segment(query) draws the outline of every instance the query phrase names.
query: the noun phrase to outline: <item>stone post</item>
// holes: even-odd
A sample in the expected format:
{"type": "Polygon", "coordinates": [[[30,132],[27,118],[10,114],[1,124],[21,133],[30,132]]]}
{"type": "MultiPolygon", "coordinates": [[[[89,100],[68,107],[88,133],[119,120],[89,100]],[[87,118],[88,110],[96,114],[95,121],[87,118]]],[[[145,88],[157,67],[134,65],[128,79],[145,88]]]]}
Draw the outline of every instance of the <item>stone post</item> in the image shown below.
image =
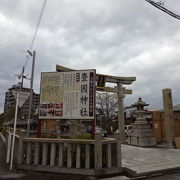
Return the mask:
{"type": "Polygon", "coordinates": [[[9,163],[10,161],[10,155],[11,149],[12,139],[12,135],[9,131],[8,135],[7,148],[7,154],[6,159],[6,163],[9,163]]]}
{"type": "Polygon", "coordinates": [[[123,143],[125,140],[125,127],[124,112],[124,105],[123,100],[124,96],[123,92],[122,83],[117,83],[118,91],[118,128],[121,135],[121,139],[123,143]]]}
{"type": "Polygon", "coordinates": [[[40,149],[40,145],[37,141],[35,144],[34,155],[34,165],[38,165],[39,163],[39,158],[40,154],[39,156],[40,149]]]}
{"type": "Polygon", "coordinates": [[[5,139],[6,149],[8,144],[9,133],[7,132],[5,132],[5,139]]]}
{"type": "Polygon", "coordinates": [[[118,130],[114,133],[114,137],[117,141],[116,152],[116,164],[118,168],[121,168],[122,161],[121,163],[122,159],[121,158],[121,134],[118,130]]]}
{"type": "Polygon", "coordinates": [[[80,152],[81,154],[80,148],[80,144],[77,144],[76,147],[76,168],[80,168],[80,152]]]}
{"type": "Polygon", "coordinates": [[[166,142],[165,147],[168,148],[173,148],[174,146],[174,135],[175,137],[174,131],[175,133],[174,124],[174,120],[173,109],[172,96],[171,89],[164,89],[162,90],[163,96],[164,113],[165,127],[166,142]]]}
{"type": "Polygon", "coordinates": [[[23,146],[24,134],[21,130],[19,133],[18,151],[17,159],[18,163],[18,164],[22,164],[23,162],[22,163],[23,159],[23,146]]]}
{"type": "Polygon", "coordinates": [[[96,169],[102,169],[102,145],[101,141],[102,137],[100,132],[95,132],[94,137],[95,142],[94,147],[94,155],[95,153],[94,158],[95,165],[94,163],[95,170],[96,169]]]}
{"type": "Polygon", "coordinates": [[[28,141],[26,148],[27,146],[26,153],[26,163],[27,165],[31,164],[31,160],[32,154],[31,155],[32,148],[32,144],[29,142],[28,141]]]}
{"type": "Polygon", "coordinates": [[[70,144],[68,144],[67,149],[67,167],[70,168],[72,167],[72,157],[71,153],[72,145],[70,144]]]}
{"type": "Polygon", "coordinates": [[[63,156],[64,148],[64,144],[63,143],[59,143],[59,153],[58,157],[59,155],[58,162],[58,167],[63,167],[63,156]]]}
{"type": "Polygon", "coordinates": [[[111,144],[107,144],[107,148],[106,152],[107,150],[106,154],[107,158],[106,156],[107,160],[107,168],[111,168],[112,166],[112,157],[111,159],[112,155],[111,147],[112,149],[111,144]]]}
{"type": "Polygon", "coordinates": [[[47,158],[48,152],[48,144],[47,143],[43,143],[42,152],[42,166],[46,166],[47,165],[47,161],[48,157],[47,158]]]}
{"type": "Polygon", "coordinates": [[[51,147],[50,156],[50,166],[54,166],[55,165],[56,151],[56,144],[55,143],[51,143],[51,147]]]}
{"type": "Polygon", "coordinates": [[[85,149],[85,167],[86,169],[90,169],[90,145],[88,144],[86,144],[85,149]]]}

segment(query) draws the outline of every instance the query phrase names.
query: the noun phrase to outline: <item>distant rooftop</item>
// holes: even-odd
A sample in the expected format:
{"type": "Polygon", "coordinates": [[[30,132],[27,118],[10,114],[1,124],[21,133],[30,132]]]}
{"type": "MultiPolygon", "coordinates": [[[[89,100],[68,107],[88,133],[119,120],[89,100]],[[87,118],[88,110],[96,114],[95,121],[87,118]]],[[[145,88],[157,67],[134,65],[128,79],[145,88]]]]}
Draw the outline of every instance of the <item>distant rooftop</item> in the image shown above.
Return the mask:
{"type": "MultiPolygon", "coordinates": [[[[173,111],[180,111],[180,104],[176,104],[178,105],[173,106],[173,111]]],[[[165,110],[161,109],[159,110],[156,111],[162,112],[165,110]]]]}

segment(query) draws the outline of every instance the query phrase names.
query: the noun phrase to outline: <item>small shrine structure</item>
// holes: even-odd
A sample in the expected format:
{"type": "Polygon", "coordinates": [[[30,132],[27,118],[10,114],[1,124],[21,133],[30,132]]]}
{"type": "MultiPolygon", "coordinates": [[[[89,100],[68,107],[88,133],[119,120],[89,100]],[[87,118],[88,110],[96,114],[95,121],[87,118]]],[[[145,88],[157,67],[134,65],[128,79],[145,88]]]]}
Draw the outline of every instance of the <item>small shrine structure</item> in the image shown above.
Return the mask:
{"type": "Polygon", "coordinates": [[[132,132],[131,132],[128,140],[129,144],[137,146],[145,147],[148,146],[154,146],[156,145],[156,141],[154,137],[153,138],[153,133],[150,125],[147,121],[145,116],[146,112],[146,109],[145,111],[144,107],[149,105],[142,101],[142,100],[141,96],[136,103],[131,106],[136,108],[135,114],[136,112],[137,117],[135,123],[132,124],[132,132]]]}

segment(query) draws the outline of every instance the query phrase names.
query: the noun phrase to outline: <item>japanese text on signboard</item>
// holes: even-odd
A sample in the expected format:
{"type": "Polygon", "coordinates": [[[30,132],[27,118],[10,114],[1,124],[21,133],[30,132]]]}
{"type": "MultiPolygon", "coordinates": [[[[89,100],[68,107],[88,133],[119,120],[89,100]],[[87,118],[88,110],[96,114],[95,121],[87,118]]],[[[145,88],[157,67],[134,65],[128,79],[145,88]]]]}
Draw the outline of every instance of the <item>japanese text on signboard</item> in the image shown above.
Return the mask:
{"type": "Polygon", "coordinates": [[[94,119],[94,105],[95,83],[95,70],[88,70],[84,71],[61,72],[43,73],[42,72],[41,81],[40,105],[39,118],[44,119],[94,119]]]}

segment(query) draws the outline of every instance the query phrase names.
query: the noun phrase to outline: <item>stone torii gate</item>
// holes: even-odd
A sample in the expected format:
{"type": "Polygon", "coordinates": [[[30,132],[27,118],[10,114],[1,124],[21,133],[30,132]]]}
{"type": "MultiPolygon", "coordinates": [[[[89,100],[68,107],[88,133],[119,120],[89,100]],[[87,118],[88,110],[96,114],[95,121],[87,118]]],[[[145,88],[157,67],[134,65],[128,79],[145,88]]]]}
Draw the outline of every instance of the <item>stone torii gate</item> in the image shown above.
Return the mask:
{"type": "MultiPolygon", "coordinates": [[[[96,78],[97,84],[96,89],[97,91],[101,91],[117,93],[118,97],[118,131],[119,131],[121,136],[121,140],[124,141],[125,137],[125,129],[124,124],[125,126],[124,113],[124,102],[123,100],[125,96],[125,94],[132,94],[132,90],[126,89],[123,87],[123,83],[125,85],[129,85],[136,80],[136,77],[122,77],[99,74],[96,74],[96,78]],[[105,87],[106,82],[110,83],[114,83],[118,85],[113,88],[114,87],[105,87]]],[[[56,71],[58,72],[62,72],[75,71],[75,69],[72,69],[58,65],[56,65],[56,71]]]]}

